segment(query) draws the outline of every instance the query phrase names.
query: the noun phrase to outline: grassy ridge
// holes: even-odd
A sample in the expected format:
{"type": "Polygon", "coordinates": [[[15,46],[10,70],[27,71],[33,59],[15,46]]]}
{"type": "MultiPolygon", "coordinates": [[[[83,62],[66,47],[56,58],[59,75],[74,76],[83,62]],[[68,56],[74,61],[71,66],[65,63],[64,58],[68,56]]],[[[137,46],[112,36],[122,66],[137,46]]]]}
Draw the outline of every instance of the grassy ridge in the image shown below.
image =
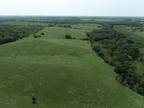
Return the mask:
{"type": "Polygon", "coordinates": [[[94,52],[91,49],[90,43],[86,41],[76,40],[67,40],[63,38],[65,34],[69,33],[79,39],[85,37],[85,31],[83,30],[70,29],[66,28],[52,27],[54,28],[46,28],[38,33],[44,32],[46,34],[40,38],[35,39],[31,37],[26,38],[13,43],[2,45],[0,47],[0,96],[0,107],[5,108],[16,108],[14,107],[23,108],[48,108],[46,107],[53,108],[97,108],[143,108],[144,104],[143,98],[135,93],[119,84],[115,79],[115,74],[112,67],[103,62],[103,60],[96,56],[94,52]],[[32,105],[31,100],[32,93],[38,98],[38,105],[32,105]]]}

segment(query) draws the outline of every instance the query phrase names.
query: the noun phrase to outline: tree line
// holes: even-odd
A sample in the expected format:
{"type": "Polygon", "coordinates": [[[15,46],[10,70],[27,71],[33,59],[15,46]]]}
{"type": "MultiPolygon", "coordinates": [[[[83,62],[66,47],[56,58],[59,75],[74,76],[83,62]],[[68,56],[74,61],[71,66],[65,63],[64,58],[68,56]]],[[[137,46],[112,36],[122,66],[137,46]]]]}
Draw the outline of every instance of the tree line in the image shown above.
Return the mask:
{"type": "Polygon", "coordinates": [[[12,42],[23,38],[29,36],[29,35],[37,32],[43,28],[42,26],[35,26],[29,25],[31,26],[26,26],[18,25],[20,26],[12,25],[0,25],[0,45],[3,44],[10,42],[12,42]]]}
{"type": "Polygon", "coordinates": [[[135,62],[144,62],[143,57],[143,56],[140,51],[139,46],[133,39],[129,38],[128,34],[122,33],[110,28],[111,29],[107,29],[95,30],[91,32],[87,33],[87,35],[89,38],[91,42],[91,45],[93,49],[97,54],[99,56],[107,63],[113,66],[115,71],[117,74],[116,80],[117,80],[122,84],[128,87],[133,90],[142,95],[144,95],[144,74],[142,75],[138,74],[136,64],[135,66],[135,62]]]}

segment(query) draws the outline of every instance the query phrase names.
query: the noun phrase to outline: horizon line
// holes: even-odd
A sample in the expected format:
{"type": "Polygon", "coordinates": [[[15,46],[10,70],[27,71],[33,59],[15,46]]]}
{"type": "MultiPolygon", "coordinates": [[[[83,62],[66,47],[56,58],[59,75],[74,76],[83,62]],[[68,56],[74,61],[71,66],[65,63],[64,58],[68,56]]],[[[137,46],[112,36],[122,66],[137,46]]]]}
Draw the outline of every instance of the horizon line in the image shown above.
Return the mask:
{"type": "Polygon", "coordinates": [[[29,14],[25,15],[24,14],[22,15],[0,15],[0,17],[4,16],[8,16],[9,17],[10,16],[19,17],[23,16],[22,17],[24,16],[29,17],[139,17],[144,18],[144,16],[131,16],[119,15],[121,16],[113,15],[109,16],[101,15],[102,16],[98,15],[27,15],[29,14]]]}

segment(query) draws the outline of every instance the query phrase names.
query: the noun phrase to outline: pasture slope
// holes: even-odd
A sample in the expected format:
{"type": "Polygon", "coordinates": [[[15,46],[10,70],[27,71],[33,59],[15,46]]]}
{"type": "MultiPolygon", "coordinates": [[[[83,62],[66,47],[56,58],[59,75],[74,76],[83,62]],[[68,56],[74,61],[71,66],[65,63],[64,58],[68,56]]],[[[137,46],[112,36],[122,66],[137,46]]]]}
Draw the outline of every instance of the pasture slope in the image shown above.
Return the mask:
{"type": "Polygon", "coordinates": [[[132,91],[118,83],[115,79],[116,75],[112,67],[108,65],[93,52],[89,42],[80,40],[81,38],[85,38],[85,30],[65,28],[56,27],[46,28],[36,34],[43,32],[46,34],[39,38],[34,38],[31,36],[18,41],[0,46],[0,108],[144,108],[144,98],[132,91]],[[78,39],[71,40],[64,39],[64,34],[70,34],[78,39]],[[35,95],[37,99],[37,104],[32,104],[31,95],[35,95]]]}

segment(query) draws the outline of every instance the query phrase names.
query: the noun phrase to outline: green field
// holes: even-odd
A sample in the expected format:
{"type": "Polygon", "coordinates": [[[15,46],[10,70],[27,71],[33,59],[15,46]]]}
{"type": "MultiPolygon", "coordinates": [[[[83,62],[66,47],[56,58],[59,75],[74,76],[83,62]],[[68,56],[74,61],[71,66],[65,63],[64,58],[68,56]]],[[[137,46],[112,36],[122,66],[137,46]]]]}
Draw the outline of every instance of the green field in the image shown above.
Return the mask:
{"type": "Polygon", "coordinates": [[[116,81],[115,78],[116,75],[112,67],[107,64],[92,51],[89,41],[85,41],[79,40],[86,37],[85,32],[86,34],[85,26],[81,28],[77,29],[57,27],[47,27],[38,33],[44,32],[45,35],[39,38],[34,38],[31,34],[31,36],[15,42],[6,44],[0,46],[0,107],[3,108],[144,108],[144,98],[136,93],[123,86],[116,81]],[[76,39],[70,40],[64,38],[65,34],[69,34],[77,38],[76,39]],[[32,95],[36,96],[38,100],[38,104],[33,104],[31,99],[32,95]]]}

